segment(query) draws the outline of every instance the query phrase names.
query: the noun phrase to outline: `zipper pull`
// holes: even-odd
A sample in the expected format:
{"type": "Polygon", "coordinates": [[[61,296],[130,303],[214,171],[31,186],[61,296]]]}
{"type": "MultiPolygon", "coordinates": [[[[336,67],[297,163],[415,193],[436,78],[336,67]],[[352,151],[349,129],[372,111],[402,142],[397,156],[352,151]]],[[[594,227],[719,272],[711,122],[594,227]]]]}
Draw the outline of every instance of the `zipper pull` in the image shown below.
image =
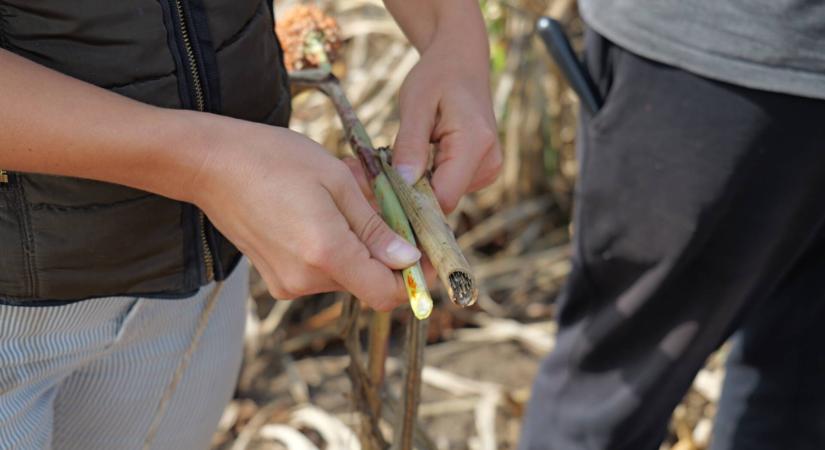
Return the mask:
{"type": "Polygon", "coordinates": [[[8,173],[5,169],[0,169],[0,184],[8,184],[9,182],[9,178],[8,173]]]}

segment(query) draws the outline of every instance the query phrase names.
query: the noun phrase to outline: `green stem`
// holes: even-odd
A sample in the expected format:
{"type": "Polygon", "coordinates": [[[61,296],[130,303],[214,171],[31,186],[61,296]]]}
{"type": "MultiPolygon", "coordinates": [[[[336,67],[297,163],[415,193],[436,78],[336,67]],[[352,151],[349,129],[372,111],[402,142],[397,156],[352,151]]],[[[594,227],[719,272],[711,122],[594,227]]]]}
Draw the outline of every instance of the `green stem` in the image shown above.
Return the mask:
{"type": "MultiPolygon", "coordinates": [[[[353,152],[358,157],[370,180],[372,189],[380,206],[382,216],[391,228],[413,245],[417,246],[413,229],[396,194],[383,170],[378,153],[373,146],[370,138],[363,125],[357,117],[337,78],[329,72],[323,77],[323,72],[298,71],[291,74],[293,82],[316,87],[330,98],[342,122],[347,139],[353,152]]],[[[419,319],[426,319],[432,311],[433,304],[420,263],[416,263],[414,266],[404,269],[402,273],[413,313],[419,319]]]]}
{"type": "Polygon", "coordinates": [[[343,124],[347,139],[353,152],[359,159],[371,178],[377,177],[383,171],[377,153],[365,128],[355,114],[354,109],[345,94],[338,79],[330,74],[327,80],[317,87],[330,98],[343,124]]]}

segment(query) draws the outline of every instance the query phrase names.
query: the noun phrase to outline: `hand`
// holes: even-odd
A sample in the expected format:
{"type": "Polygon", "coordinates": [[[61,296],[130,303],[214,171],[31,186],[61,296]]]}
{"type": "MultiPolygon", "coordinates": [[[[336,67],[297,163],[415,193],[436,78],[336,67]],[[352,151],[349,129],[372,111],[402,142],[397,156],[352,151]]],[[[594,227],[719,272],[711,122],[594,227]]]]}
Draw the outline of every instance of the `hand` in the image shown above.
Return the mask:
{"type": "Polygon", "coordinates": [[[417,180],[427,168],[431,142],[436,145],[432,186],[445,213],[452,211],[465,193],[476,191],[492,183],[500,171],[502,160],[490,95],[489,76],[489,53],[482,23],[482,32],[473,34],[460,29],[449,29],[436,35],[424,51],[420,60],[407,76],[400,93],[401,126],[394,145],[393,164],[400,174],[411,183],[417,180]]]}
{"type": "Polygon", "coordinates": [[[400,269],[414,264],[421,256],[417,249],[398,236],[385,224],[363,196],[356,181],[344,163],[334,158],[313,141],[289,130],[209,115],[207,157],[191,184],[198,194],[194,200],[221,232],[249,257],[261,274],[273,296],[282,299],[336,290],[348,290],[375,309],[388,310],[406,300],[403,280],[390,269],[400,269]]]}

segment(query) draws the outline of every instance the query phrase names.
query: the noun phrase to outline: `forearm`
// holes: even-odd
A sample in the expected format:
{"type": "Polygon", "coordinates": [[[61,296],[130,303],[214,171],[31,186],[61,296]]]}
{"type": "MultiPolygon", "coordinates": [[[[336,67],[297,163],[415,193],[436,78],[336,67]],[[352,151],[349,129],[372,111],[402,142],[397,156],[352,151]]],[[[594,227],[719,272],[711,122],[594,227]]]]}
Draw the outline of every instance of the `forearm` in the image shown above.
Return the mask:
{"type": "Polygon", "coordinates": [[[53,71],[4,50],[0,50],[0,104],[9,105],[0,109],[0,169],[80,177],[121,184],[188,201],[188,184],[204,158],[192,144],[204,114],[153,107],[124,97],[53,71]]]}
{"type": "Polygon", "coordinates": [[[453,56],[475,63],[482,62],[486,64],[489,57],[489,49],[484,21],[477,0],[424,0],[412,2],[405,0],[384,0],[384,4],[413,45],[422,53],[434,44],[443,44],[447,42],[464,51],[453,56]]]}
{"type": "Polygon", "coordinates": [[[134,101],[52,71],[0,50],[0,164],[0,169],[74,176],[123,184],[196,204],[219,230],[252,260],[274,297],[287,298],[344,289],[376,307],[390,308],[406,297],[402,278],[391,270],[411,266],[421,254],[377,217],[346,165],[310,139],[287,129],[205,113],[157,108],[134,101]]]}

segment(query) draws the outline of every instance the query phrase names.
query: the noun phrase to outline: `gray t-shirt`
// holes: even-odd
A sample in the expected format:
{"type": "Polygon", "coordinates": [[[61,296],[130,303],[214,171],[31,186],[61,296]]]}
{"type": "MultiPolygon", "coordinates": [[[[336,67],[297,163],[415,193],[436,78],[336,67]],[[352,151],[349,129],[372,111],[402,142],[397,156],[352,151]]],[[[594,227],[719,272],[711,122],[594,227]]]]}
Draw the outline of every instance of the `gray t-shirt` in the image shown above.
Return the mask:
{"type": "Polygon", "coordinates": [[[825,99],[825,0],[579,0],[580,11],[586,23],[605,37],[639,55],[707,77],[752,88],[825,99]]]}

